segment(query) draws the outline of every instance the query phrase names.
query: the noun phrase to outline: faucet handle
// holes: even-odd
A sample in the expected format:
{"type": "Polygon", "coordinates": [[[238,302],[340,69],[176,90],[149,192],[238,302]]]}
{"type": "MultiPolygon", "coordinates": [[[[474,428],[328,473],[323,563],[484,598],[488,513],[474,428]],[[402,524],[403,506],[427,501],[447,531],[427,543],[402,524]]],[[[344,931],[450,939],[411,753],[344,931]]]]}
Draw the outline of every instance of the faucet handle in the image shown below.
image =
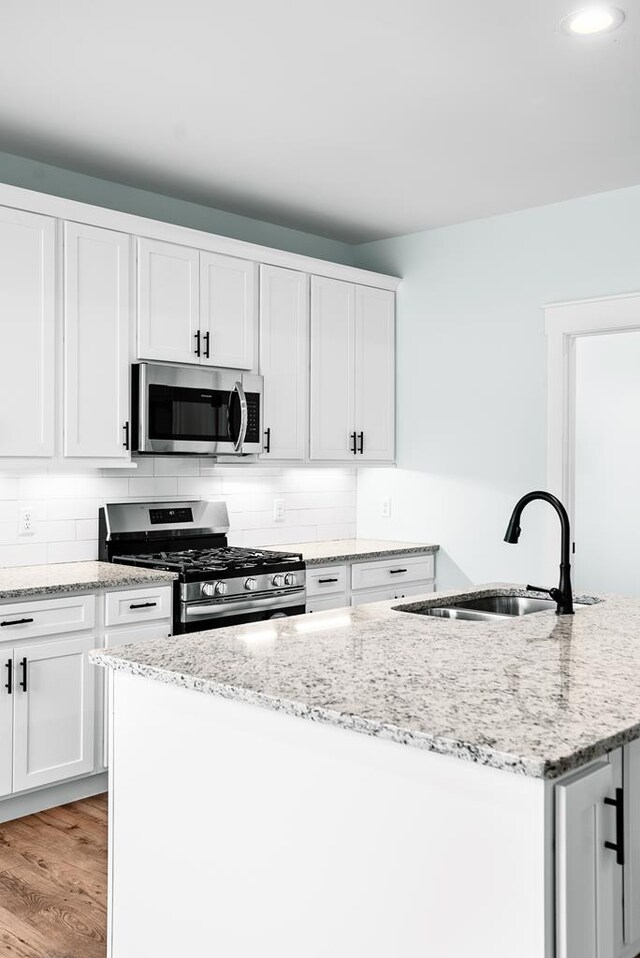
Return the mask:
{"type": "Polygon", "coordinates": [[[555,590],[528,584],[527,583],[526,588],[527,591],[532,591],[544,593],[551,595],[555,590]]]}

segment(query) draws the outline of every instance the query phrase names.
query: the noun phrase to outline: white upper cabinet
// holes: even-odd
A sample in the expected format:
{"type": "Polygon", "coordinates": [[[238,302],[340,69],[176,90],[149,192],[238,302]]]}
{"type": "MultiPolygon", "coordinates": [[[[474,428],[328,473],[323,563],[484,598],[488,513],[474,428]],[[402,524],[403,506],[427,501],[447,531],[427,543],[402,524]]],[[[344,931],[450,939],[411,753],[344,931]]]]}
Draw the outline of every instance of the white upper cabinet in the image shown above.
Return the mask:
{"type": "Polygon", "coordinates": [[[138,239],[138,357],[143,360],[159,360],[178,363],[200,363],[199,261],[199,251],[187,247],[145,239],[138,239]]]}
{"type": "Polygon", "coordinates": [[[390,291],[367,287],[355,286],[355,425],[357,436],[357,460],[394,460],[395,413],[395,321],[394,294],[390,291]]]}
{"type": "Polygon", "coordinates": [[[309,415],[308,393],[309,319],[309,280],[306,274],[289,269],[262,265],[260,272],[260,371],[264,378],[264,454],[265,458],[299,460],[306,458],[309,415]]]}
{"type": "Polygon", "coordinates": [[[0,211],[0,327],[1,331],[0,366],[0,455],[17,457],[52,456],[54,449],[54,394],[55,262],[56,229],[54,218],[2,207],[0,211]]]}
{"type": "Polygon", "coordinates": [[[253,369],[255,361],[255,347],[257,316],[257,263],[207,252],[200,252],[200,306],[201,362],[208,365],[242,369],[253,369]]]}
{"type": "Polygon", "coordinates": [[[129,428],[130,236],[121,233],[75,223],[64,224],[64,455],[69,456],[129,459],[129,428]]]}
{"type": "Polygon", "coordinates": [[[311,459],[319,459],[388,461],[394,458],[395,395],[394,390],[395,344],[394,294],[389,291],[366,287],[326,278],[312,277],[311,294],[311,459]]]}
{"type": "Polygon", "coordinates": [[[311,402],[310,455],[312,459],[338,460],[355,458],[354,395],[355,303],[355,288],[353,284],[327,278],[313,276],[311,282],[311,402]]]}
{"type": "Polygon", "coordinates": [[[142,360],[155,360],[253,370],[255,364],[255,345],[257,326],[257,264],[250,261],[157,241],[138,239],[138,357],[142,360]]]}

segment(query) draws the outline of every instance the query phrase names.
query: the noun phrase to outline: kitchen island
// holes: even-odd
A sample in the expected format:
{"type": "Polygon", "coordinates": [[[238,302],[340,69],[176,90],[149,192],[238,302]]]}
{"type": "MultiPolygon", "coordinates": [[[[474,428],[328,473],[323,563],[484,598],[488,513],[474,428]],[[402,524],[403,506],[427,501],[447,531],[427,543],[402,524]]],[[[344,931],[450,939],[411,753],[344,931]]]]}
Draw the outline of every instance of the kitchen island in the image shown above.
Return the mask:
{"type": "MultiPolygon", "coordinates": [[[[406,603],[387,602],[177,637],[91,655],[111,672],[111,744],[110,958],[188,954],[308,956],[412,956],[512,958],[603,958],[636,954],[640,830],[636,833],[640,722],[640,600],[626,596],[591,600],[572,617],[545,612],[484,622],[439,619],[415,613],[443,600],[444,592],[406,603]],[[627,835],[622,839],[617,809],[604,803],[615,798],[626,782],[627,835]],[[627,861],[605,845],[628,844],[627,861]]],[[[522,593],[516,586],[485,586],[467,594],[522,593]]]]}

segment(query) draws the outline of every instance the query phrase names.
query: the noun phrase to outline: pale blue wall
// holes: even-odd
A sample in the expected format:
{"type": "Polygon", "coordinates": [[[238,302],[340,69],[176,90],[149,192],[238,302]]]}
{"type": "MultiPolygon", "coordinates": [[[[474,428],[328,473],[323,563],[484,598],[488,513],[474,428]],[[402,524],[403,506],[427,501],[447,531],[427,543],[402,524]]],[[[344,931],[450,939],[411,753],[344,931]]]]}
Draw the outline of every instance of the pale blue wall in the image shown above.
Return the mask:
{"type": "Polygon", "coordinates": [[[521,493],[546,484],[546,347],[542,307],[545,303],[640,290],[640,186],[493,218],[364,245],[356,249],[357,265],[404,277],[398,296],[398,470],[361,471],[358,490],[358,534],[438,541],[444,546],[439,582],[443,587],[504,578],[555,580],[557,570],[544,559],[538,519],[544,507],[533,506],[524,518],[521,545],[512,547],[501,542],[512,505],[521,493]],[[392,520],[379,519],[379,498],[392,495],[392,520]]]}
{"type": "Polygon", "coordinates": [[[353,263],[353,247],[345,243],[295,230],[155,193],[88,176],[14,155],[0,152],[0,182],[20,187],[143,216],[242,240],[349,265],[353,263]]]}

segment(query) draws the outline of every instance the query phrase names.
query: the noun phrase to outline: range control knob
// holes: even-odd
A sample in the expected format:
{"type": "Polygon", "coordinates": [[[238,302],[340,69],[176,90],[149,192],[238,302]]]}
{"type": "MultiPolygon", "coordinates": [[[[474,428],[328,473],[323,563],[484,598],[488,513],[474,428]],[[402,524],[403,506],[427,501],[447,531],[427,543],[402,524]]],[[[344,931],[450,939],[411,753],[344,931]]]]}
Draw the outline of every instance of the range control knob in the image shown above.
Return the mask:
{"type": "Polygon", "coordinates": [[[221,581],[217,581],[214,583],[204,583],[201,592],[208,597],[223,595],[228,591],[228,587],[226,583],[221,581]]]}
{"type": "Polygon", "coordinates": [[[287,573],[284,578],[285,585],[287,586],[296,585],[296,578],[295,574],[291,573],[287,573]]]}
{"type": "Polygon", "coordinates": [[[251,591],[255,591],[257,588],[257,580],[253,577],[248,577],[245,581],[244,585],[247,590],[251,591]]]}
{"type": "Polygon", "coordinates": [[[285,584],[286,580],[285,575],[281,573],[273,575],[272,581],[272,585],[277,588],[281,587],[285,584]]]}

